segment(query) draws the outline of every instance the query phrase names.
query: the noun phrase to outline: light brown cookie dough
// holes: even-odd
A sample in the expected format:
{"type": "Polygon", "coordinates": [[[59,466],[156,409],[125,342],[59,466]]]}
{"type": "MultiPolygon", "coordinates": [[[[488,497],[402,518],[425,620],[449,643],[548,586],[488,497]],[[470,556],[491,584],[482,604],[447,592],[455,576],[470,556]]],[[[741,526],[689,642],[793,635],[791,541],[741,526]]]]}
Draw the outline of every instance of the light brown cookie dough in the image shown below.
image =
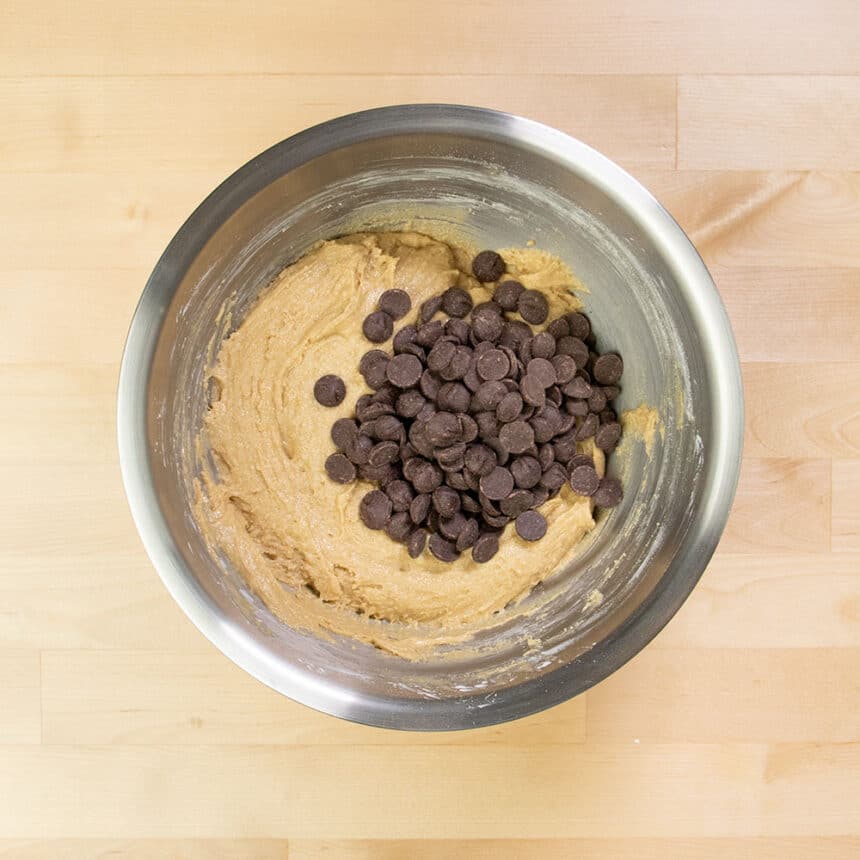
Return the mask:
{"type": "MultiPolygon", "coordinates": [[[[221,348],[212,374],[221,397],[211,405],[200,440],[201,451],[211,451],[219,474],[203,471],[195,511],[206,539],[219,547],[275,613],[296,624],[296,606],[318,598],[330,604],[324,625],[408,655],[409,626],[425,646],[451,638],[458,628],[488,622],[493,613],[522,598],[532,587],[562,567],[594,524],[590,499],[575,495],[568,486],[539,509],[549,523],[548,533],[538,545],[525,542],[508,526],[496,557],[480,566],[466,553],[453,564],[444,564],[427,553],[413,561],[405,548],[382,533],[368,530],[358,517],[359,500],[371,487],[362,481],[343,486],[328,480],[322,464],[334,448],[329,433],[334,420],[351,415],[356,400],[366,389],[358,370],[359,359],[372,346],[361,335],[361,322],[385,289],[399,288],[410,294],[413,309],[395,328],[414,321],[421,302],[454,284],[467,288],[476,302],[488,299],[491,291],[468,275],[471,254],[416,233],[360,234],[324,243],[283,271],[221,348]],[[332,372],[346,381],[347,397],[337,408],[324,409],[313,398],[314,381],[332,372]],[[391,642],[374,618],[393,622],[391,642]]],[[[552,317],[581,306],[571,291],[576,282],[560,260],[536,249],[502,250],[511,276],[547,294],[552,317]]],[[[593,456],[602,475],[604,455],[588,442],[580,447],[593,456]]]]}

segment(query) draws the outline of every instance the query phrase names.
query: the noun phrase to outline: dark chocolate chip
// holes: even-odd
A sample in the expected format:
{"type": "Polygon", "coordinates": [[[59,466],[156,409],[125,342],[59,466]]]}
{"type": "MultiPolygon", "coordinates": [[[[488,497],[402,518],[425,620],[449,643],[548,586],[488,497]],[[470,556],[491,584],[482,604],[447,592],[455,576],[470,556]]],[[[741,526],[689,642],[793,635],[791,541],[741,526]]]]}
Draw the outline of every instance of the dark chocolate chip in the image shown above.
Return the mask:
{"type": "Polygon", "coordinates": [[[476,367],[478,375],[483,379],[489,381],[497,381],[503,379],[510,369],[510,363],[506,354],[498,349],[489,349],[479,356],[476,367]]]}
{"type": "Polygon", "coordinates": [[[530,359],[527,365],[527,375],[537,380],[545,390],[557,382],[556,372],[551,362],[545,358],[537,358],[530,359]]]}
{"type": "Polygon", "coordinates": [[[541,464],[536,458],[527,455],[518,457],[511,463],[510,469],[517,487],[525,489],[530,489],[538,484],[542,475],[542,469],[541,464]]]}
{"type": "Polygon", "coordinates": [[[467,484],[462,470],[446,473],[445,481],[447,485],[461,492],[468,490],[468,484],[467,484]]]}
{"type": "Polygon", "coordinates": [[[567,315],[566,319],[571,335],[584,341],[591,333],[591,328],[589,320],[583,313],[573,312],[567,315]]]}
{"type": "Polygon", "coordinates": [[[382,350],[375,349],[367,352],[362,356],[359,365],[359,370],[364,378],[367,385],[372,389],[376,390],[381,388],[387,382],[386,368],[390,360],[390,355],[382,350]]]}
{"type": "Polygon", "coordinates": [[[578,368],[582,368],[587,364],[589,354],[587,345],[582,340],[572,336],[568,336],[559,339],[557,343],[557,354],[571,356],[575,361],[578,368]]]}
{"type": "Polygon", "coordinates": [[[617,422],[618,418],[616,412],[612,409],[608,407],[600,412],[599,417],[601,424],[617,422]]]}
{"type": "Polygon", "coordinates": [[[409,354],[400,354],[391,359],[388,363],[386,369],[387,379],[396,387],[402,389],[409,388],[417,384],[421,378],[424,369],[420,360],[416,356],[409,354]]]}
{"type": "Polygon", "coordinates": [[[473,412],[495,411],[495,410],[508,391],[507,387],[499,380],[485,381],[478,389],[473,396],[471,406],[473,412]]]}
{"type": "Polygon", "coordinates": [[[379,343],[386,341],[392,335],[393,329],[393,321],[391,317],[383,311],[375,311],[367,316],[364,320],[362,326],[362,330],[365,337],[372,342],[379,343]]]}
{"type": "Polygon", "coordinates": [[[600,482],[599,476],[592,465],[579,465],[570,472],[570,486],[577,494],[585,496],[593,496],[597,490],[600,482]]]}
{"type": "Polygon", "coordinates": [[[569,473],[572,473],[575,468],[585,465],[593,467],[594,463],[592,457],[586,454],[580,453],[573,456],[567,464],[567,469],[569,473]]]}
{"type": "Polygon", "coordinates": [[[504,423],[508,423],[517,419],[521,412],[523,407],[523,400],[521,396],[518,392],[510,392],[502,398],[496,410],[496,416],[498,420],[504,423]]]}
{"type": "Polygon", "coordinates": [[[425,521],[431,508],[432,498],[430,494],[419,494],[414,498],[410,504],[409,511],[410,517],[414,524],[419,525],[425,521]]]}
{"type": "Polygon", "coordinates": [[[470,325],[463,320],[456,318],[451,318],[445,324],[445,334],[456,339],[462,345],[469,343],[470,325]]]}
{"type": "Polygon", "coordinates": [[[556,351],[556,341],[552,334],[546,331],[537,334],[531,342],[531,353],[533,358],[552,359],[556,351]]]}
{"type": "Polygon", "coordinates": [[[424,324],[430,321],[435,314],[441,309],[442,303],[442,296],[433,296],[421,304],[419,315],[420,323],[424,324]]]}
{"type": "Polygon", "coordinates": [[[476,342],[487,342],[496,343],[500,338],[504,329],[504,320],[498,315],[492,312],[487,312],[476,316],[474,311],[472,317],[472,331],[476,342]]]}
{"type": "Polygon", "coordinates": [[[442,483],[443,474],[441,469],[436,465],[427,461],[423,461],[415,468],[413,476],[411,480],[414,487],[419,493],[431,493],[439,487],[442,483]]]}
{"type": "Polygon", "coordinates": [[[451,287],[443,293],[442,302],[442,309],[451,317],[462,318],[469,314],[473,306],[473,302],[469,293],[459,287],[451,287]]]}
{"type": "Polygon", "coordinates": [[[546,331],[556,339],[569,335],[570,331],[567,319],[560,317],[550,323],[547,327],[546,331]]]}
{"type": "Polygon", "coordinates": [[[427,531],[421,527],[412,532],[407,541],[407,551],[411,558],[418,558],[423,552],[426,544],[427,536],[427,531]]]}
{"type": "Polygon", "coordinates": [[[524,489],[516,489],[509,496],[502,500],[499,505],[502,513],[508,517],[515,518],[525,511],[531,508],[534,501],[534,497],[532,493],[524,489]]]}
{"type": "Polygon", "coordinates": [[[426,402],[424,396],[417,390],[406,390],[399,395],[395,404],[395,408],[398,415],[408,418],[414,418],[420,411],[426,402]]]}
{"type": "Polygon", "coordinates": [[[494,451],[485,445],[479,444],[468,445],[464,458],[465,460],[465,465],[471,472],[480,477],[490,474],[497,465],[497,459],[494,451]]]}
{"type": "Polygon", "coordinates": [[[400,447],[398,443],[393,441],[382,441],[374,445],[370,452],[368,460],[369,465],[375,467],[381,466],[392,463],[399,458],[399,453],[400,447]]]}
{"type": "Polygon", "coordinates": [[[412,489],[406,481],[398,479],[391,482],[386,488],[385,492],[391,500],[394,512],[408,511],[414,496],[412,489]]]}
{"type": "Polygon", "coordinates": [[[315,399],[322,405],[328,407],[334,407],[342,403],[346,395],[346,389],[345,384],[341,378],[332,374],[328,374],[321,377],[316,381],[313,391],[315,399]]]}
{"type": "Polygon", "coordinates": [[[485,511],[483,515],[483,518],[486,525],[499,529],[503,529],[511,519],[508,516],[500,513],[498,516],[489,514],[485,511]]]}
{"type": "Polygon", "coordinates": [[[458,552],[462,552],[474,545],[478,538],[480,533],[479,525],[477,519],[467,518],[456,540],[456,548],[458,552]]]}
{"type": "Polygon", "coordinates": [[[404,512],[395,512],[385,527],[386,534],[393,540],[399,543],[406,542],[413,530],[413,525],[408,513],[404,512]]]}
{"type": "Polygon", "coordinates": [[[592,386],[583,378],[577,376],[564,386],[562,390],[566,396],[581,399],[586,399],[590,397],[593,392],[592,386]]]}
{"type": "Polygon", "coordinates": [[[602,388],[593,388],[592,393],[588,400],[589,411],[599,414],[602,410],[606,408],[606,398],[602,388]]]}
{"type": "Polygon", "coordinates": [[[333,453],[325,460],[325,470],[329,478],[336,483],[345,484],[352,482],[356,477],[356,469],[353,463],[342,453],[333,453]]]}
{"type": "Polygon", "coordinates": [[[532,491],[535,500],[532,509],[537,509],[543,505],[551,495],[550,491],[542,486],[538,486],[532,491]]]}
{"type": "Polygon", "coordinates": [[[609,508],[617,506],[621,502],[623,495],[622,487],[620,483],[616,478],[610,477],[604,477],[601,481],[599,486],[593,497],[594,503],[601,507],[609,508]]]}
{"type": "Polygon", "coordinates": [[[363,497],[359,506],[359,514],[362,521],[368,528],[376,530],[383,529],[387,524],[392,514],[392,501],[380,490],[372,490],[363,497]]]}
{"type": "Polygon", "coordinates": [[[498,535],[494,533],[483,533],[476,541],[472,551],[472,558],[477,563],[485,563],[491,560],[497,553],[499,546],[499,542],[498,535]]]}
{"type": "Polygon", "coordinates": [[[518,356],[519,360],[518,364],[521,363],[526,366],[533,359],[532,348],[533,338],[529,338],[521,343],[518,349],[518,356]]]}
{"type": "Polygon", "coordinates": [[[419,384],[420,391],[425,398],[435,401],[442,383],[430,370],[425,370],[422,375],[419,384]]]}
{"type": "Polygon", "coordinates": [[[497,438],[500,426],[494,411],[483,411],[476,413],[475,418],[477,424],[480,437],[485,440],[492,438],[497,438]]]}
{"type": "Polygon", "coordinates": [[[476,367],[476,360],[473,354],[473,360],[470,365],[469,369],[463,377],[463,382],[472,393],[476,392],[482,383],[483,382],[477,374],[476,367]]]}
{"type": "Polygon", "coordinates": [[[557,408],[560,408],[563,402],[564,397],[559,386],[557,385],[553,385],[548,388],[546,392],[546,398],[551,404],[557,408]]]}
{"type": "Polygon", "coordinates": [[[360,479],[368,482],[377,483],[383,490],[391,481],[395,480],[400,476],[397,470],[391,463],[385,463],[377,466],[368,464],[360,466],[358,470],[360,479]]]}
{"type": "Polygon", "coordinates": [[[594,436],[599,427],[599,420],[597,416],[590,412],[584,419],[582,423],[576,431],[576,439],[581,441],[594,436]]]}
{"type": "Polygon", "coordinates": [[[526,375],[521,381],[520,386],[520,391],[525,402],[542,409],[545,404],[546,398],[545,387],[539,379],[530,375],[526,375]]]}
{"type": "Polygon", "coordinates": [[[564,466],[559,462],[553,462],[543,474],[540,481],[541,485],[550,491],[556,490],[563,486],[568,480],[568,475],[564,466]]]}
{"type": "Polygon", "coordinates": [[[611,401],[618,397],[620,393],[620,387],[613,385],[608,386],[604,386],[602,390],[607,402],[611,401]]]}
{"type": "Polygon", "coordinates": [[[440,467],[447,473],[453,473],[460,472],[465,466],[464,453],[466,448],[465,444],[459,443],[446,448],[436,449],[436,459],[440,467]]]}
{"type": "Polygon", "coordinates": [[[510,453],[515,454],[520,454],[524,452],[534,444],[535,440],[535,435],[534,430],[527,422],[520,420],[516,420],[503,426],[500,431],[499,436],[499,440],[504,449],[510,453]]]}
{"type": "Polygon", "coordinates": [[[564,385],[574,379],[577,369],[575,360],[572,356],[566,355],[554,355],[551,362],[556,373],[556,377],[558,385],[564,385]]]}
{"type": "Polygon", "coordinates": [[[513,490],[514,484],[514,480],[511,472],[507,469],[499,466],[495,468],[489,474],[482,477],[480,481],[480,489],[489,499],[498,500],[505,498],[513,490]]]}
{"type": "Polygon", "coordinates": [[[494,294],[494,300],[503,309],[511,312],[516,310],[518,301],[525,288],[521,283],[515,280],[507,280],[500,283],[497,287],[494,294]]]}
{"type": "Polygon", "coordinates": [[[356,465],[361,466],[367,464],[370,453],[373,446],[373,442],[370,437],[363,434],[359,434],[349,442],[344,451],[348,458],[356,465]]]}
{"type": "Polygon", "coordinates": [[[460,438],[462,442],[469,443],[473,441],[477,438],[479,432],[477,422],[470,416],[464,413],[458,413],[458,420],[460,423],[460,438]]]}
{"type": "Polygon", "coordinates": [[[458,441],[461,433],[461,427],[456,415],[449,412],[437,412],[427,421],[426,431],[429,441],[436,447],[446,447],[458,441]]]}
{"type": "Polygon", "coordinates": [[[490,250],[484,250],[476,255],[472,262],[472,273],[478,281],[484,283],[497,281],[505,272],[505,264],[503,259],[497,252],[490,250]]]}
{"type": "Polygon", "coordinates": [[[355,420],[348,418],[340,418],[332,425],[330,433],[332,440],[337,447],[342,450],[346,450],[350,444],[358,435],[358,425],[355,420]]]}
{"type": "Polygon", "coordinates": [[[593,368],[593,375],[595,380],[603,385],[614,385],[620,380],[623,370],[623,362],[620,356],[614,353],[605,353],[595,360],[593,368]]]}
{"type": "Polygon", "coordinates": [[[531,328],[525,323],[518,320],[506,322],[499,344],[517,350],[522,343],[533,336],[531,328]]]}
{"type": "Polygon", "coordinates": [[[426,349],[430,349],[444,334],[443,323],[439,320],[433,320],[424,324],[418,329],[416,337],[416,343],[420,346],[426,349]]]}
{"type": "Polygon", "coordinates": [[[616,421],[611,423],[605,423],[601,425],[595,434],[595,443],[596,447],[605,451],[613,448],[618,442],[620,438],[622,429],[621,424],[616,421]]]}
{"type": "Polygon", "coordinates": [[[456,346],[454,355],[448,365],[438,373],[444,380],[449,381],[458,380],[463,378],[472,366],[472,352],[471,348],[464,346],[456,346]]]}
{"type": "Polygon", "coordinates": [[[566,398],[564,405],[565,410],[569,415],[582,417],[588,414],[588,404],[586,400],[579,400],[572,398],[566,398]]]}
{"type": "Polygon", "coordinates": [[[383,415],[371,422],[373,427],[363,430],[378,440],[383,441],[392,441],[399,442],[404,437],[405,433],[403,425],[397,417],[389,415],[383,415]]]}
{"type": "Polygon", "coordinates": [[[427,365],[429,369],[436,372],[440,371],[448,365],[454,356],[456,349],[456,342],[446,339],[437,340],[427,355],[427,365]]]}
{"type": "Polygon", "coordinates": [[[464,510],[470,513],[479,513],[483,510],[480,504],[469,492],[461,492],[461,503],[463,510],[464,510]]]}
{"type": "Polygon", "coordinates": [[[555,459],[566,464],[576,453],[576,433],[575,432],[568,432],[554,440],[553,447],[555,459]]]}
{"type": "Polygon", "coordinates": [[[415,326],[410,324],[403,327],[395,334],[392,342],[394,354],[399,354],[408,350],[405,348],[416,345],[417,331],[415,326]]]}
{"type": "Polygon", "coordinates": [[[444,485],[435,490],[432,495],[433,506],[442,517],[449,518],[453,516],[460,508],[460,499],[459,494],[456,490],[444,485]]]}
{"type": "Polygon", "coordinates": [[[517,301],[517,310],[526,322],[537,325],[543,323],[548,316],[549,308],[546,297],[539,291],[527,289],[522,292],[517,301]]]}
{"type": "Polygon", "coordinates": [[[398,289],[391,289],[383,292],[379,299],[378,304],[378,309],[385,312],[394,320],[398,320],[405,316],[411,308],[411,300],[409,296],[405,291],[398,289]]]}
{"type": "Polygon", "coordinates": [[[525,540],[530,541],[535,541],[539,540],[546,534],[547,528],[547,522],[543,515],[533,510],[522,512],[516,519],[515,526],[518,535],[525,540]]]}
{"type": "Polygon", "coordinates": [[[456,560],[459,555],[453,542],[447,540],[438,534],[431,534],[429,540],[429,549],[434,556],[441,561],[446,562],[452,562],[456,560]]]}
{"type": "Polygon", "coordinates": [[[428,438],[426,428],[426,422],[422,422],[418,417],[409,429],[408,439],[410,443],[413,447],[422,457],[429,458],[433,456],[434,446],[428,438]]]}

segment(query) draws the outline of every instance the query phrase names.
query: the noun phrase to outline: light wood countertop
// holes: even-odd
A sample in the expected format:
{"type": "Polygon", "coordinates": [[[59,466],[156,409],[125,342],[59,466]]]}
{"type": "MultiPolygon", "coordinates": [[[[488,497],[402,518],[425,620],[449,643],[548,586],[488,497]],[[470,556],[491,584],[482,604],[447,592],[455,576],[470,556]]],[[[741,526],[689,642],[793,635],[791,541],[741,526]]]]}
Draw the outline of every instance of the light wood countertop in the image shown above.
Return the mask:
{"type": "Polygon", "coordinates": [[[448,858],[762,858],[809,860],[860,857],[860,10],[855,0],[537,3],[381,0],[368,6],[342,1],[111,3],[5,0],[0,28],[0,474],[7,489],[0,500],[0,858],[264,858],[372,860],[448,858]],[[734,511],[717,555],[687,604],[647,650],[605,682],[565,705],[510,725],[444,736],[398,734],[347,724],[292,703],[248,677],[206,642],[171,600],[145,556],[125,504],[115,442],[115,391],[122,344],[135,303],[160,252],[189,212],[222,178],[263,148],[311,124],[355,109],[410,100],[473,103],[522,113],[578,136],[631,170],[669,208],[705,256],[733,320],[743,366],[748,411],[742,476],[734,511]]]}

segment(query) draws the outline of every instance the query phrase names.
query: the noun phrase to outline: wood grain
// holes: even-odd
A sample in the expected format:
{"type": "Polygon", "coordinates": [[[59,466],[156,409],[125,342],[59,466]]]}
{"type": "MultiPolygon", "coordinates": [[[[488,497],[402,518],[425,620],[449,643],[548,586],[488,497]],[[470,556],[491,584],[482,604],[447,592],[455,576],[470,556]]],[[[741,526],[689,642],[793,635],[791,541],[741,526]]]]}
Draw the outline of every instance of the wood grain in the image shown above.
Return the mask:
{"type": "Polygon", "coordinates": [[[0,469],[0,852],[2,859],[359,860],[495,858],[840,860],[860,855],[860,737],[860,398],[860,6],[853,0],[710,0],[692,5],[663,0],[504,2],[411,4],[382,0],[371,10],[337,0],[113,4],[6,1],[0,36],[0,469]],[[193,627],[166,592],[141,547],[121,489],[115,441],[115,385],[123,342],[140,291],[163,248],[199,201],[247,158],[295,131],[345,112],[379,104],[424,101],[475,103],[528,115],[584,139],[634,173],[680,221],[711,269],[734,326],[744,375],[747,417],[741,482],[724,539],[691,597],[646,650],[605,682],[565,705],[503,727],[444,735],[398,734],[336,721],[282,698],[235,667],[193,627]]]}
{"type": "Polygon", "coordinates": [[[681,76],[678,80],[678,167],[685,169],[771,169],[804,170],[815,169],[860,170],[860,149],[856,144],[860,131],[860,78],[853,76],[732,76],[681,76]],[[781,145],[775,150],[771,144],[776,134],[781,145]]]}

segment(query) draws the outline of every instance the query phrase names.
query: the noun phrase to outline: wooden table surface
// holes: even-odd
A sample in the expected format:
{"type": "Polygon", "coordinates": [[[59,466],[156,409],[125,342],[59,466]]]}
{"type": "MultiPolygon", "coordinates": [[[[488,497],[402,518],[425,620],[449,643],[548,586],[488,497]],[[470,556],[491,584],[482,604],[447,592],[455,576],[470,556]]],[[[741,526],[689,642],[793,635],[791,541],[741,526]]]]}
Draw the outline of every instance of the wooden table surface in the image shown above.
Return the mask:
{"type": "Polygon", "coordinates": [[[3,0],[0,40],[0,468],[7,491],[0,499],[0,858],[516,858],[823,858],[860,856],[860,112],[860,5],[854,0],[579,3],[541,0],[532,3],[380,0],[369,6],[339,0],[112,3],[3,0]],[[115,446],[114,404],[119,359],[128,322],[151,266],[188,213],[227,174],[271,143],[318,121],[359,108],[408,101],[453,101],[502,108],[545,121],[596,146],[640,178],[668,207],[704,254],[733,319],[743,365],[748,410],[742,478],[733,514],[715,559],[689,601],[652,646],[608,680],[572,702],[511,725],[444,736],[399,734],[347,724],[291,703],[245,675],[202,638],[168,596],[144,554],[125,504],[115,446]]]}

